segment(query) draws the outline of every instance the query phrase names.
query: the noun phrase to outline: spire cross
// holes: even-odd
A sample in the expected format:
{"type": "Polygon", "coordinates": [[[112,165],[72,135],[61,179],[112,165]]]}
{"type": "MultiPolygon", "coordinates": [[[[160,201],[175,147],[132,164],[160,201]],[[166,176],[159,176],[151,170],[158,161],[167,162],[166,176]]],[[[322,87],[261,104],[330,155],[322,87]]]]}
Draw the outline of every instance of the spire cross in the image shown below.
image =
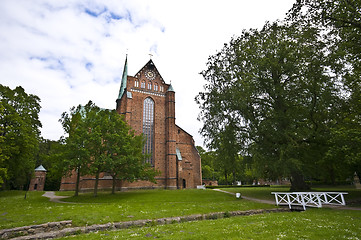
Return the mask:
{"type": "Polygon", "coordinates": [[[150,59],[152,59],[153,54],[149,53],[150,59]]]}

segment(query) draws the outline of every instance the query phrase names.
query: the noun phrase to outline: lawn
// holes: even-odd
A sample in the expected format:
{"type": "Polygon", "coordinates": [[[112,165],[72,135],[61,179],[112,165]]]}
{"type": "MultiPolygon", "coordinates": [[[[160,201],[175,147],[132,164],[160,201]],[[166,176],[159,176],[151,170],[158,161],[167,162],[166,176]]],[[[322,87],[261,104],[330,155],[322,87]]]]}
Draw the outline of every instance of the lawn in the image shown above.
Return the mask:
{"type": "Polygon", "coordinates": [[[267,204],[263,204],[252,202],[242,199],[237,199],[231,195],[218,192],[211,190],[203,190],[192,189],[188,190],[145,190],[122,192],[117,192],[114,196],[107,192],[101,192],[98,197],[94,198],[91,193],[82,194],[78,197],[70,197],[67,201],[76,203],[57,203],[51,202],[46,198],[41,196],[44,192],[28,192],[26,200],[24,198],[25,192],[19,191],[12,191],[0,192],[0,229],[44,223],[54,221],[73,220],[73,226],[81,226],[102,223],[126,221],[141,219],[153,219],[165,217],[169,217],[225,211],[259,209],[274,208],[275,206],[267,204]]]}
{"type": "MultiPolygon", "coordinates": [[[[54,221],[73,220],[73,225],[78,226],[143,219],[154,219],[158,218],[241,210],[276,208],[274,205],[257,203],[241,199],[237,199],[232,195],[210,190],[188,189],[190,190],[143,190],[120,192],[113,195],[108,192],[100,192],[98,197],[94,198],[91,193],[83,193],[78,197],[71,197],[72,192],[57,192],[57,194],[71,196],[65,200],[70,203],[55,203],[42,196],[43,192],[29,192],[24,200],[25,191],[8,191],[0,192],[0,229],[37,224],[54,221]]],[[[183,223],[139,228],[134,228],[116,231],[109,231],[73,236],[72,239],[125,239],[132,238],[136,239],[153,238],[176,239],[295,239],[358,239],[361,234],[361,211],[326,209],[309,209],[304,212],[298,212],[276,213],[183,223]]],[[[244,196],[271,200],[275,199],[271,192],[283,192],[288,191],[287,187],[272,186],[265,188],[228,188],[223,190],[234,192],[239,192],[244,196]]],[[[349,192],[346,201],[361,199],[361,191],[350,187],[344,188],[313,188],[314,191],[336,191],[349,192]]]]}
{"type": "Polygon", "coordinates": [[[310,209],[304,212],[275,213],[210,220],[183,223],[167,225],[161,225],[149,227],[127,229],[115,231],[109,231],[86,234],[68,237],[62,239],[148,239],[250,239],[333,239],[360,239],[361,233],[361,212],[351,210],[347,211],[328,209],[310,209]]]}

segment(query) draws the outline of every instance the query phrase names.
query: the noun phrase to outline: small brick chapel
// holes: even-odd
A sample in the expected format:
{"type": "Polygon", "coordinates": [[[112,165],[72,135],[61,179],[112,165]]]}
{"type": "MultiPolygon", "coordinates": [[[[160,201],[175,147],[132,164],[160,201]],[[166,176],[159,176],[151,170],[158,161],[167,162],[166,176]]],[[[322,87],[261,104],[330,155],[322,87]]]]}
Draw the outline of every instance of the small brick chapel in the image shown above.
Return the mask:
{"type": "MultiPolygon", "coordinates": [[[[148,188],[182,189],[187,188],[194,188],[202,184],[201,167],[201,158],[196,148],[193,137],[175,123],[175,92],[171,84],[167,84],[162,77],[151,59],[133,76],[128,76],[128,63],[126,58],[119,92],[116,102],[116,109],[118,113],[124,115],[127,122],[137,134],[143,133],[146,139],[144,150],[150,157],[145,160],[162,173],[156,177],[157,184],[146,181],[140,181],[130,182],[118,181],[117,190],[148,188]]],[[[63,177],[61,184],[60,190],[75,190],[75,174],[69,177],[63,177]]],[[[82,176],[80,182],[80,190],[88,190],[93,189],[95,178],[90,176],[82,176]]],[[[99,189],[104,189],[111,188],[112,184],[111,176],[105,173],[101,173],[99,181],[99,189]]]]}

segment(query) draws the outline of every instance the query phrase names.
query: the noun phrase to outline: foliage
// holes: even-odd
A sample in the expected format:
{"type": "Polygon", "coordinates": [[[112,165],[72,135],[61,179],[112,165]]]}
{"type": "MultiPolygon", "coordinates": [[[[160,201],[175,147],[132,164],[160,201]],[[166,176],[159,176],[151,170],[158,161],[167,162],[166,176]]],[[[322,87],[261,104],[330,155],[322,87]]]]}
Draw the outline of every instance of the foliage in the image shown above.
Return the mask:
{"type": "Polygon", "coordinates": [[[251,165],[248,160],[248,158],[245,158],[238,154],[235,154],[237,146],[230,144],[223,144],[220,146],[226,146],[226,148],[221,148],[216,151],[206,151],[201,147],[197,145],[197,148],[202,160],[202,178],[209,180],[217,180],[219,185],[230,184],[234,184],[238,181],[242,181],[243,184],[247,182],[251,183],[257,178],[255,173],[251,169],[251,165]],[[231,147],[235,147],[228,152],[227,149],[233,148],[231,147]],[[229,154],[233,152],[233,155],[229,154]]]}
{"type": "Polygon", "coordinates": [[[337,119],[337,124],[331,128],[331,133],[328,144],[332,146],[328,151],[323,161],[322,167],[326,169],[326,178],[333,182],[338,178],[344,179],[348,176],[352,176],[354,171],[361,172],[361,150],[360,146],[361,124],[361,92],[360,94],[361,54],[360,48],[361,42],[361,1],[329,0],[298,0],[288,15],[288,20],[302,24],[311,24],[321,30],[323,34],[323,38],[330,50],[330,68],[335,76],[340,80],[339,86],[342,90],[345,101],[338,108],[339,115],[337,119]]]}
{"type": "Polygon", "coordinates": [[[221,173],[217,171],[216,167],[215,166],[216,161],[215,158],[215,152],[211,151],[207,151],[205,150],[200,146],[196,146],[202,160],[202,177],[203,179],[212,180],[218,180],[221,173]]]}
{"type": "Polygon", "coordinates": [[[78,195],[79,181],[81,175],[90,174],[95,175],[94,196],[97,196],[97,190],[100,173],[104,172],[110,174],[113,179],[113,192],[114,194],[116,181],[119,180],[134,181],[140,179],[155,181],[155,176],[160,173],[156,171],[152,167],[144,163],[145,157],[142,152],[143,142],[143,136],[136,136],[129,126],[119,114],[114,110],[110,110],[100,109],[90,101],[84,107],[79,105],[77,108],[72,108],[70,113],[63,113],[61,121],[64,129],[69,135],[65,140],[69,162],[66,166],[67,172],[77,168],[77,183],[75,195],[78,195]]]}
{"type": "MultiPolygon", "coordinates": [[[[97,131],[98,127],[100,132],[100,148],[98,160],[97,170],[105,171],[111,175],[113,179],[112,193],[115,193],[116,180],[120,180],[132,182],[136,180],[147,180],[155,182],[155,176],[160,173],[154,170],[150,165],[144,162],[145,157],[142,151],[144,144],[142,135],[135,135],[135,133],[119,114],[114,110],[102,110],[94,117],[99,119],[99,123],[95,126],[94,131],[97,131]]],[[[95,161],[94,160],[90,166],[94,166],[95,161]]]]}
{"type": "Polygon", "coordinates": [[[43,165],[46,170],[47,170],[46,179],[45,183],[44,190],[48,191],[49,190],[55,191],[59,190],[62,176],[63,176],[64,172],[63,173],[64,165],[63,153],[65,150],[65,146],[58,141],[56,141],[41,138],[39,145],[39,151],[36,157],[36,166],[43,165]]]}
{"type": "Polygon", "coordinates": [[[264,178],[291,177],[293,188],[303,189],[307,188],[303,180],[303,174],[312,175],[315,159],[319,159],[328,147],[323,145],[329,135],[328,119],[333,118],[332,106],[338,103],[337,90],[334,86],[334,80],[327,72],[327,59],[323,42],[319,41],[320,35],[317,29],[308,26],[291,25],[277,22],[272,24],[267,23],[261,31],[252,29],[248,31],[244,30],[241,36],[233,38],[219,53],[209,58],[208,69],[202,72],[203,77],[209,82],[205,87],[205,92],[199,93],[196,99],[201,109],[200,119],[205,122],[201,132],[208,142],[209,147],[215,147],[221,149],[218,140],[225,136],[234,138],[225,142],[225,146],[235,149],[237,144],[245,149],[237,149],[250,155],[264,178]]]}
{"type": "MultiPolygon", "coordinates": [[[[35,156],[37,152],[41,125],[38,117],[40,109],[40,99],[36,96],[31,94],[27,94],[22,87],[17,87],[13,90],[6,86],[0,85],[0,92],[1,112],[0,119],[1,155],[0,168],[5,169],[7,174],[5,179],[4,188],[7,189],[24,189],[29,182],[31,175],[35,167],[35,156]]],[[[2,170],[2,177],[4,177],[4,171],[2,170]]]]}
{"type": "MultiPolygon", "coordinates": [[[[6,179],[7,173],[6,175],[7,169],[3,167],[0,167],[0,188],[4,182],[5,177],[6,179]]],[[[3,162],[5,161],[5,157],[2,153],[2,149],[0,147],[0,166],[3,166],[3,162]]],[[[3,105],[2,107],[2,102],[0,102],[0,115],[3,115],[4,109],[3,105]]],[[[0,136],[0,145],[1,147],[4,141],[4,137],[1,133],[0,136]]],[[[0,125],[0,133],[4,132],[3,131],[3,126],[0,125]]]]}
{"type": "Polygon", "coordinates": [[[88,140],[87,136],[89,129],[84,120],[89,112],[93,105],[90,101],[84,108],[80,104],[76,109],[75,107],[71,108],[69,113],[64,112],[60,120],[64,130],[68,135],[68,136],[62,139],[65,146],[64,157],[64,171],[68,174],[72,174],[73,170],[75,170],[77,175],[76,178],[76,185],[75,196],[79,195],[79,188],[80,176],[87,174],[89,171],[89,165],[91,160],[91,156],[86,146],[88,140]]]}

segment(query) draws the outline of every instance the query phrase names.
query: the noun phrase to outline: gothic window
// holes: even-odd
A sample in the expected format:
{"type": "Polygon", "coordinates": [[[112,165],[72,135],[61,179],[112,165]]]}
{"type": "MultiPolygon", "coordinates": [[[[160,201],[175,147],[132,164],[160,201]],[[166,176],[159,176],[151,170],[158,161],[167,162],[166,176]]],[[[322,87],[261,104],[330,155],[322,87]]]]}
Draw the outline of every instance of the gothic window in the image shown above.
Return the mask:
{"type": "Polygon", "coordinates": [[[145,88],[145,81],[142,81],[141,84],[141,88],[145,88]]]}
{"type": "Polygon", "coordinates": [[[150,81],[148,84],[148,89],[151,90],[152,88],[152,83],[150,81]]]}
{"type": "Polygon", "coordinates": [[[154,84],[154,91],[158,91],[158,84],[154,84]]]}
{"type": "Polygon", "coordinates": [[[154,102],[151,98],[147,98],[144,100],[143,109],[143,133],[146,139],[146,141],[144,146],[143,153],[150,155],[148,156],[150,157],[146,158],[146,162],[152,164],[150,165],[154,165],[153,159],[153,155],[154,141],[153,143],[154,135],[154,102]]]}
{"type": "Polygon", "coordinates": [[[139,87],[139,81],[137,80],[135,80],[135,87],[139,87]]]}
{"type": "Polygon", "coordinates": [[[163,86],[160,86],[160,91],[163,92],[163,86]]]}

